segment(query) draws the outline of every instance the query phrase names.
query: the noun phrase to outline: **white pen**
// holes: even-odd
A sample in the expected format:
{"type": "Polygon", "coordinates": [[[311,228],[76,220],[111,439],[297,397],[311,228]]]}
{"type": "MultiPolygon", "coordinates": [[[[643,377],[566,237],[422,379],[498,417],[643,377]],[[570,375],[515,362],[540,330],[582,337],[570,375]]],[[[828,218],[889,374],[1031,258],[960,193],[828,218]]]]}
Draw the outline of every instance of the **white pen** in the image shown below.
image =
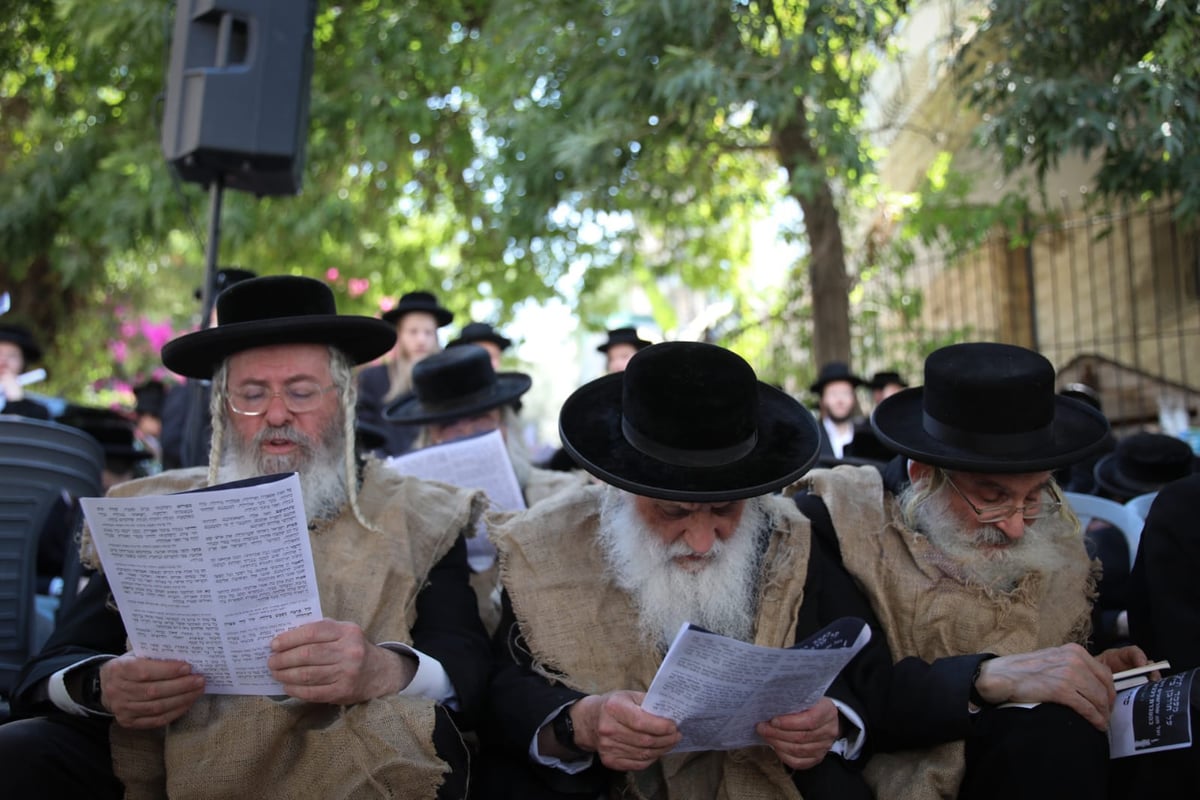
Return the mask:
{"type": "Polygon", "coordinates": [[[48,376],[44,368],[39,368],[23,373],[17,376],[17,381],[20,386],[24,387],[43,380],[48,376]]]}

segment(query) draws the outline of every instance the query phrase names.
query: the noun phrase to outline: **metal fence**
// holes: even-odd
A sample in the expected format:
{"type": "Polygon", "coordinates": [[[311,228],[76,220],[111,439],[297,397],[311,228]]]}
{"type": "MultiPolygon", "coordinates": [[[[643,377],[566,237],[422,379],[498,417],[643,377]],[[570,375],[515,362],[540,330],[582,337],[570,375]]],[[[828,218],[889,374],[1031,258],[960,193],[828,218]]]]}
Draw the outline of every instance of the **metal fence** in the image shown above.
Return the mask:
{"type": "Polygon", "coordinates": [[[1070,383],[1083,383],[1095,390],[1118,433],[1145,427],[1177,434],[1200,423],[1200,255],[1197,229],[1178,223],[1169,205],[1103,216],[1078,216],[1041,224],[1027,233],[1025,246],[1012,247],[1006,237],[994,236],[976,251],[949,261],[938,253],[926,252],[904,269],[881,270],[862,279],[855,311],[856,365],[864,371],[895,368],[919,384],[923,358],[934,348],[953,341],[994,340],[1027,346],[1046,355],[1057,369],[1060,388],[1070,383]]]}

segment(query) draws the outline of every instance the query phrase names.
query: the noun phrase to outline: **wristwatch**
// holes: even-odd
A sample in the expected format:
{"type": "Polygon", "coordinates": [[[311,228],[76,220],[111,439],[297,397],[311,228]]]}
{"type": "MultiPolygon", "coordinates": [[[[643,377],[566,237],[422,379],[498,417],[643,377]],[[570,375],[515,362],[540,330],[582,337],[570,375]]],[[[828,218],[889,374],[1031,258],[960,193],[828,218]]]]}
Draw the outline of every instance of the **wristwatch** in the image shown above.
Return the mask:
{"type": "Polygon", "coordinates": [[[988,656],[979,661],[974,671],[971,682],[969,697],[969,702],[976,707],[980,709],[990,707],[992,704],[985,700],[979,692],[976,684],[981,675],[983,663],[995,656],[988,656]]]}
{"type": "Polygon", "coordinates": [[[571,704],[561,710],[552,721],[552,728],[555,738],[560,745],[574,753],[582,756],[588,753],[575,743],[575,729],[570,714],[571,704]]]}
{"type": "Polygon", "coordinates": [[[97,711],[105,711],[101,697],[101,688],[100,669],[103,662],[84,665],[81,683],[81,695],[82,705],[97,711]]]}

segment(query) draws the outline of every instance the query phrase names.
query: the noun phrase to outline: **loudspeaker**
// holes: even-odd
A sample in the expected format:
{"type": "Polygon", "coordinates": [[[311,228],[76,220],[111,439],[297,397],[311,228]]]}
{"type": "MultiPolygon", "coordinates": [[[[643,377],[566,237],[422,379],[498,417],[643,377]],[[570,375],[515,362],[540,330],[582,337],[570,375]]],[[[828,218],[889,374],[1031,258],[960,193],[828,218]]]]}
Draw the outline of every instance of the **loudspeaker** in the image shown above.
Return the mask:
{"type": "Polygon", "coordinates": [[[309,89],[312,66],[312,34],[317,0],[178,0],[168,76],[162,139],[163,154],[182,179],[207,184],[220,176],[227,187],[264,195],[297,194],[300,189],[308,122],[309,89]]]}

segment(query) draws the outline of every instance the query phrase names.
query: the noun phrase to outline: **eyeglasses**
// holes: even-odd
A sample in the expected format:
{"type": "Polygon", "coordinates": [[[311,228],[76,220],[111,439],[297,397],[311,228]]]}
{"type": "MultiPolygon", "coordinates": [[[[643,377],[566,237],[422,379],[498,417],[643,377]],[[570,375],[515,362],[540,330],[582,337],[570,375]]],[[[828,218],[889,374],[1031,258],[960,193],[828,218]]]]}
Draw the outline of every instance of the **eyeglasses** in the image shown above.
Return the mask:
{"type": "Polygon", "coordinates": [[[1064,502],[1052,484],[1047,484],[1036,500],[1021,504],[1015,503],[1001,504],[979,507],[974,504],[955,484],[948,473],[943,473],[947,483],[968,505],[976,515],[979,522],[985,524],[993,524],[1005,521],[1019,511],[1024,519],[1039,519],[1048,517],[1058,513],[1064,502]]]}
{"type": "Polygon", "coordinates": [[[326,392],[337,388],[336,384],[322,388],[317,382],[306,380],[290,384],[281,391],[269,391],[264,387],[252,384],[233,391],[227,391],[227,402],[232,412],[245,416],[257,416],[265,414],[274,398],[280,397],[289,411],[296,414],[311,412],[319,407],[326,392]]]}

